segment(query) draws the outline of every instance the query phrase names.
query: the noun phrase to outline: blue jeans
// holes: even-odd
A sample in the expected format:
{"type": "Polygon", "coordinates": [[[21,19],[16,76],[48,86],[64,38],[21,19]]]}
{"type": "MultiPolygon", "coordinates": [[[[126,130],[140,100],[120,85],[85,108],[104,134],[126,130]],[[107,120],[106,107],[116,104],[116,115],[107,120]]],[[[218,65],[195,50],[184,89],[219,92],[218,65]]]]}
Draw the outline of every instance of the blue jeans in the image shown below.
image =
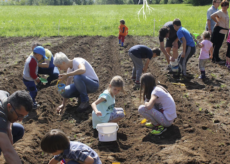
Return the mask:
{"type": "Polygon", "coordinates": [[[40,68],[39,66],[38,73],[39,74],[45,74],[50,76],[47,78],[48,84],[49,84],[54,80],[58,79],[59,73],[59,71],[57,67],[47,68],[40,68]]]}
{"type": "Polygon", "coordinates": [[[65,98],[80,97],[81,102],[85,102],[89,101],[88,94],[86,93],[92,93],[96,92],[99,87],[99,82],[96,81],[89,78],[89,77],[82,75],[75,75],[73,79],[74,83],[69,85],[65,87],[65,92],[61,95],[65,98]]]}
{"type": "Polygon", "coordinates": [[[35,99],[37,95],[37,89],[34,81],[30,81],[26,80],[23,78],[23,81],[29,92],[31,97],[32,97],[34,103],[35,103],[35,99]]]}
{"type": "MultiPolygon", "coordinates": [[[[23,137],[24,133],[24,128],[21,124],[17,123],[13,123],[12,128],[13,142],[14,144],[16,142],[23,137]]],[[[1,148],[0,150],[0,155],[1,153],[1,148]]]]}

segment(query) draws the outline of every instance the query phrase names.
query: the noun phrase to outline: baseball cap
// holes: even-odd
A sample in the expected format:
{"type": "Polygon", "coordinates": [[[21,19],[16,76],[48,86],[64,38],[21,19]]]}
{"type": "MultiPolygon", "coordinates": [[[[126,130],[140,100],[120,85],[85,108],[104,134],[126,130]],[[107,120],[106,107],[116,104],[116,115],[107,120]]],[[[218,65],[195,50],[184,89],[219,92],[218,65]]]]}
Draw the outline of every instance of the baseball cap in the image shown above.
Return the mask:
{"type": "Polygon", "coordinates": [[[39,54],[43,56],[43,58],[48,59],[45,54],[45,50],[42,46],[38,46],[36,47],[35,47],[33,51],[34,53],[39,54]]]}

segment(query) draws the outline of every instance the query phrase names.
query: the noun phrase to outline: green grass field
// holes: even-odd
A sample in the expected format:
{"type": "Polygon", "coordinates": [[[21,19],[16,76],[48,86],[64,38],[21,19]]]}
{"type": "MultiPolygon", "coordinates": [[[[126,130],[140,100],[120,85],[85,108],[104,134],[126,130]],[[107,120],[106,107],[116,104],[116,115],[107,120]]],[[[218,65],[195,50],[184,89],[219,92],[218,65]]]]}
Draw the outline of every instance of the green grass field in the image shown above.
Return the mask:
{"type": "Polygon", "coordinates": [[[141,9],[142,5],[112,5],[70,6],[0,6],[0,36],[59,36],[96,35],[106,36],[113,35],[118,35],[118,27],[120,19],[125,19],[127,25],[129,29],[129,35],[149,35],[153,36],[154,26],[154,19],[156,20],[155,25],[155,36],[157,36],[159,28],[164,25],[167,21],[171,21],[176,18],[180,18],[183,26],[187,28],[191,32],[202,33],[205,27],[207,9],[211,6],[195,7],[183,4],[181,5],[150,5],[155,9],[149,15],[147,12],[147,18],[145,21],[141,14],[139,22],[137,12],[141,9]],[[60,22],[60,28],[59,25],[59,20],[60,22]]]}

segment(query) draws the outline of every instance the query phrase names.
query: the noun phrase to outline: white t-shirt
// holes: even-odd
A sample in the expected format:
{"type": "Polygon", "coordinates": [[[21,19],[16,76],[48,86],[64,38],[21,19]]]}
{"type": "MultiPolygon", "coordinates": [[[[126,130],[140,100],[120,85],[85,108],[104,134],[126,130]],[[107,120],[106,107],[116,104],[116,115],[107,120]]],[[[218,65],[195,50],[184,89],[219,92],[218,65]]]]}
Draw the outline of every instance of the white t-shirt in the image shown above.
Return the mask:
{"type": "Polygon", "coordinates": [[[163,112],[165,116],[168,121],[172,121],[177,117],[176,110],[176,106],[174,101],[172,97],[169,92],[166,93],[163,89],[159,87],[155,87],[152,92],[151,94],[156,96],[158,97],[154,105],[154,108],[159,109],[157,110],[162,109],[165,111],[163,112]]]}
{"type": "MultiPolygon", "coordinates": [[[[219,19],[218,24],[218,26],[223,27],[221,28],[229,29],[229,17],[228,13],[225,13],[221,10],[218,11],[212,14],[217,14],[219,18],[217,19],[219,19]]],[[[226,34],[228,33],[228,30],[223,30],[225,29],[219,31],[221,32],[219,33],[226,34]]]]}
{"type": "Polygon", "coordinates": [[[99,82],[99,79],[95,72],[93,68],[90,64],[89,62],[82,58],[79,57],[75,58],[73,60],[73,66],[72,70],[71,68],[68,68],[67,73],[73,72],[74,71],[80,68],[78,68],[79,66],[79,64],[84,64],[85,68],[86,68],[86,72],[83,74],[82,75],[86,76],[93,80],[95,80],[99,82]]]}

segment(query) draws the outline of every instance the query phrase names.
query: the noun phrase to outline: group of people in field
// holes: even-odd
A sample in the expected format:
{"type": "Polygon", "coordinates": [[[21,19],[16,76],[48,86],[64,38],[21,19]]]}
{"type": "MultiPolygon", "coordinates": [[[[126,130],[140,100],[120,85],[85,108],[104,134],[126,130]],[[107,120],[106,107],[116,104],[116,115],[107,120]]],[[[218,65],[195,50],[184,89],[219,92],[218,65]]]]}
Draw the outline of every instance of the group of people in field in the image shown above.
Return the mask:
{"type": "MultiPolygon", "coordinates": [[[[201,73],[199,78],[206,79],[205,66],[210,57],[213,63],[225,64],[225,66],[230,70],[230,43],[229,18],[227,10],[229,7],[229,2],[226,0],[213,0],[213,5],[208,9],[207,13],[207,17],[206,28],[202,35],[202,40],[200,43],[196,40],[195,40],[197,44],[200,49],[199,64],[199,68],[201,73]],[[219,55],[219,51],[223,43],[225,36],[227,36],[227,42],[228,48],[226,54],[226,60],[220,59],[219,55]],[[218,10],[219,5],[221,5],[221,10],[218,10]]],[[[174,22],[168,22],[160,29],[159,34],[160,48],[164,55],[168,63],[168,68],[171,72],[172,66],[170,65],[170,61],[174,62],[176,59],[179,65],[179,75],[181,72],[182,76],[186,76],[186,64],[191,56],[195,53],[196,49],[195,44],[191,35],[185,28],[181,27],[181,23],[177,20],[172,21],[174,22]],[[178,55],[178,50],[182,43],[182,54],[178,55]],[[164,44],[164,38],[167,38],[165,47],[164,44]],[[171,54],[171,48],[173,53],[171,54]]]]}
{"type": "MultiPolygon", "coordinates": [[[[37,91],[43,84],[39,76],[42,74],[50,75],[47,79],[46,87],[48,87],[57,80],[66,83],[65,90],[61,95],[63,99],[62,103],[56,109],[59,114],[63,112],[69,98],[78,98],[79,105],[75,111],[82,112],[92,107],[92,127],[94,130],[99,123],[118,122],[124,118],[125,114],[123,109],[119,107],[115,107],[115,97],[126,89],[123,78],[118,75],[113,77],[105,89],[94,102],[90,106],[88,94],[97,92],[99,85],[99,79],[92,65],[86,59],[79,57],[69,59],[67,55],[61,52],[56,53],[54,57],[51,51],[44,48],[40,43],[32,43],[32,52],[26,60],[23,72],[23,82],[29,92],[23,91],[17,91],[10,95],[7,91],[0,90],[0,153],[2,152],[6,161],[10,164],[20,164],[21,160],[14,149],[12,145],[24,136],[24,127],[20,124],[16,122],[24,119],[30,111],[37,109],[40,105],[36,101],[37,91]],[[59,70],[65,71],[65,73],[60,74],[59,70]]],[[[166,67],[171,70],[170,61],[178,62],[179,67],[178,74],[186,77],[186,66],[188,61],[196,51],[195,43],[189,31],[183,27],[179,19],[175,19],[173,22],[168,22],[160,29],[159,34],[160,48],[150,48],[144,45],[135,45],[129,49],[128,54],[133,63],[133,69],[130,78],[134,83],[134,89],[140,89],[140,96],[144,103],[138,107],[138,113],[149,121],[144,125],[152,129],[150,133],[154,135],[159,135],[166,131],[173,123],[177,116],[176,109],[176,105],[172,96],[163,86],[157,85],[155,76],[150,73],[146,73],[151,59],[159,56],[162,50],[169,65],[166,67]],[[178,56],[178,48],[182,47],[182,53],[178,56]],[[164,40],[166,37],[166,44],[164,47],[164,40]],[[141,62],[144,58],[146,63],[141,62]]],[[[201,43],[197,42],[199,48],[201,48],[199,60],[199,66],[201,73],[200,78],[205,79],[205,65],[210,57],[214,63],[221,62],[218,53],[225,36],[229,30],[229,20],[227,10],[229,5],[228,1],[213,0],[213,6],[208,10],[206,30],[203,34],[203,39],[201,43]],[[216,10],[221,3],[222,10],[216,10]]],[[[82,143],[69,141],[68,137],[60,129],[53,129],[44,136],[41,140],[41,149],[45,152],[55,155],[48,164],[56,164],[60,161],[67,164],[100,164],[101,162],[97,153],[90,147],[82,143]]],[[[124,46],[125,37],[128,33],[128,29],[125,25],[125,21],[121,19],[119,29],[119,45],[124,46]]],[[[228,47],[226,62],[226,66],[230,68],[230,36],[227,37],[228,47]]]]}

